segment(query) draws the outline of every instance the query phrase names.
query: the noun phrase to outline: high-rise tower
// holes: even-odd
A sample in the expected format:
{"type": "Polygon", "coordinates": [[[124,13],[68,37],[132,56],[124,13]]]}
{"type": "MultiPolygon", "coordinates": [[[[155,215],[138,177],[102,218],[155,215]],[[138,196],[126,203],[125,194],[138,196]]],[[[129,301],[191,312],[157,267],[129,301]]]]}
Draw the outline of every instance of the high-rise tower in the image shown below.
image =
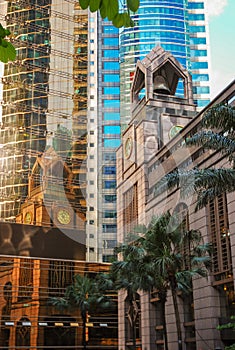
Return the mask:
{"type": "Polygon", "coordinates": [[[109,21],[102,21],[97,14],[89,14],[89,40],[90,52],[89,73],[88,77],[90,93],[88,97],[88,136],[87,179],[87,220],[86,224],[87,238],[87,259],[91,260],[108,261],[113,254],[113,249],[116,245],[116,155],[115,150],[120,144],[120,87],[119,54],[119,30],[112,25],[109,21]]]}
{"type": "MultiPolygon", "coordinates": [[[[85,216],[86,206],[81,188],[85,186],[86,167],[83,162],[86,156],[87,80],[87,27],[88,23],[87,12],[80,9],[79,4],[71,1],[49,0],[27,0],[1,2],[1,13],[5,14],[5,24],[12,34],[12,39],[17,51],[17,60],[5,65],[3,81],[2,120],[0,138],[1,149],[0,204],[0,217],[8,221],[12,221],[18,213],[20,206],[27,196],[28,180],[29,175],[38,155],[50,147],[52,147],[63,162],[67,163],[73,174],[72,188],[75,198],[75,202],[66,204],[74,206],[85,216]]],[[[36,181],[42,184],[44,180],[39,171],[36,181]]],[[[60,189],[62,198],[65,193],[63,183],[60,189]]],[[[64,174],[56,174],[61,178],[64,174]]]]}
{"type": "MultiPolygon", "coordinates": [[[[130,119],[130,90],[135,66],[138,60],[142,60],[157,44],[166,50],[171,52],[184,67],[192,74],[193,82],[194,103],[200,108],[205,106],[209,101],[208,49],[208,34],[206,17],[205,0],[154,0],[150,1],[140,0],[140,6],[138,11],[133,17],[135,25],[133,28],[122,28],[120,35],[120,69],[121,81],[120,85],[121,93],[121,124],[123,129],[130,119]]],[[[182,84],[178,89],[177,93],[181,96],[183,95],[182,84]]]]}

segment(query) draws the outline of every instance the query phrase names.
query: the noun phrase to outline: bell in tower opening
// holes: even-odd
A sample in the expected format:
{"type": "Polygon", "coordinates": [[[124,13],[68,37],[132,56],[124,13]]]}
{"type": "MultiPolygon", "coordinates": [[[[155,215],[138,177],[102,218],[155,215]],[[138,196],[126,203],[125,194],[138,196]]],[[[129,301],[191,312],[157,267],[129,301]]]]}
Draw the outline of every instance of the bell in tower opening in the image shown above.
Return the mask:
{"type": "Polygon", "coordinates": [[[153,92],[156,93],[161,94],[170,95],[171,93],[166,77],[165,71],[162,69],[158,74],[154,76],[153,83],[153,92]]]}

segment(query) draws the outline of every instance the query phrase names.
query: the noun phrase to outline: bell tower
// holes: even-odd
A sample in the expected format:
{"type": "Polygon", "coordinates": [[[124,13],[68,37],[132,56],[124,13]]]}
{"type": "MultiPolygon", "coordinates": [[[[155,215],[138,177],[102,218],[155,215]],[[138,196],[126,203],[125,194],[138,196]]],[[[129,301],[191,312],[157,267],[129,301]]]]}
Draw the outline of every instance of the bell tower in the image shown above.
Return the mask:
{"type": "Polygon", "coordinates": [[[190,73],[176,60],[172,54],[157,46],[141,61],[137,62],[135,73],[131,90],[132,114],[130,124],[136,125],[145,121],[145,143],[150,143],[155,150],[159,149],[169,142],[170,139],[183,128],[196,113],[196,108],[193,102],[192,81],[190,73]]]}

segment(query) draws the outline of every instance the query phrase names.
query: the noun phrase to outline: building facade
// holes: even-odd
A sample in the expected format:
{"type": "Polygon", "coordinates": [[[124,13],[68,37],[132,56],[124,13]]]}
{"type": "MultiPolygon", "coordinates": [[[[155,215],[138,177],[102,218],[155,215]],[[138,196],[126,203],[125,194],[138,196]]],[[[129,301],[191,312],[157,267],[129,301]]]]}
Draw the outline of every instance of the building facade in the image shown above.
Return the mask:
{"type": "MultiPolygon", "coordinates": [[[[94,276],[101,272],[105,272],[109,269],[107,264],[89,263],[82,261],[43,259],[37,258],[0,256],[0,277],[1,281],[0,294],[0,347],[3,349],[27,349],[31,348],[38,349],[44,348],[49,349],[81,349],[85,346],[82,342],[83,326],[81,314],[78,308],[71,310],[62,312],[50,305],[49,300],[53,297],[63,297],[66,287],[72,284],[74,275],[89,276],[94,276]]],[[[113,309],[91,312],[87,316],[86,329],[86,349],[100,348],[110,350],[114,350],[118,348],[117,329],[118,329],[116,308],[117,297],[114,295],[110,295],[116,305],[113,309]]]]}
{"type": "MultiPolygon", "coordinates": [[[[204,112],[213,105],[222,102],[234,105],[235,91],[235,85],[234,81],[202,111],[196,115],[192,94],[192,85],[188,74],[176,59],[158,46],[142,61],[137,64],[131,92],[133,112],[131,121],[123,136],[123,142],[117,153],[118,241],[124,242],[137,224],[148,224],[153,216],[165,213],[169,210],[172,214],[176,211],[181,214],[190,229],[200,230],[203,236],[204,241],[212,243],[214,249],[212,268],[207,279],[198,277],[193,284],[193,291],[189,298],[178,297],[178,301],[183,337],[183,350],[223,348],[235,342],[234,334],[230,331],[219,331],[216,326],[227,322],[234,313],[235,298],[234,287],[234,276],[233,272],[235,264],[234,235],[234,211],[235,206],[233,193],[221,195],[204,208],[195,213],[196,198],[194,196],[182,197],[180,190],[166,191],[160,194],[156,194],[156,184],[164,175],[176,169],[190,169],[195,166],[201,168],[226,166],[227,160],[216,153],[195,147],[190,148],[184,147],[184,139],[200,128],[200,123],[204,112]],[[164,66],[167,81],[170,89],[164,96],[158,89],[154,89],[155,76],[159,74],[164,66]],[[174,88],[177,77],[183,79],[185,88],[185,97],[176,97],[174,88]],[[145,96],[139,96],[145,81],[145,96]]],[[[164,349],[164,342],[163,322],[160,316],[160,300],[157,293],[147,296],[140,293],[139,329],[137,343],[145,349],[164,349]]],[[[169,349],[177,348],[176,325],[171,294],[167,296],[166,317],[166,324],[168,337],[169,349]]],[[[125,294],[118,305],[121,309],[119,321],[119,329],[120,349],[132,344],[132,339],[128,330],[129,324],[125,316],[125,294]]]]}
{"type": "MultiPolygon", "coordinates": [[[[11,32],[11,38],[17,50],[17,60],[4,66],[3,85],[2,116],[0,139],[2,147],[0,188],[1,192],[0,206],[1,218],[7,221],[14,221],[16,216],[19,212],[20,206],[26,199],[28,192],[28,177],[37,158],[41,154],[48,148],[52,147],[63,162],[69,166],[73,174],[72,185],[75,198],[73,204],[85,217],[86,205],[82,190],[86,188],[86,167],[84,163],[86,156],[87,93],[87,51],[88,21],[87,12],[82,11],[77,3],[67,2],[51,1],[44,0],[36,2],[9,2],[1,3],[1,11],[5,16],[5,25],[11,32]]],[[[62,173],[57,175],[63,178],[63,166],[62,173]]],[[[40,178],[40,174],[37,174],[37,182],[40,178]]],[[[63,185],[60,190],[63,195],[63,185]]]]}
{"type": "MultiPolygon", "coordinates": [[[[147,1],[140,1],[140,7],[137,13],[133,17],[135,24],[134,28],[121,28],[120,32],[107,21],[101,21],[95,13],[89,16],[90,54],[91,59],[89,80],[91,92],[88,98],[92,97],[89,103],[91,109],[88,119],[88,147],[90,155],[87,159],[88,180],[87,197],[87,231],[89,259],[96,259],[106,261],[112,258],[112,248],[116,243],[117,217],[115,151],[120,142],[121,134],[130,119],[130,91],[136,64],[158,44],[168,51],[173,53],[180,63],[191,72],[193,83],[193,99],[198,108],[205,106],[209,101],[209,73],[208,30],[206,14],[206,1],[193,0],[189,1],[180,0],[162,1],[147,1]]],[[[179,80],[177,88],[177,96],[182,97],[184,93],[183,81],[179,80]]]]}
{"type": "Polygon", "coordinates": [[[87,169],[87,225],[86,223],[88,249],[87,256],[88,260],[108,261],[113,255],[113,249],[116,244],[116,157],[115,150],[120,144],[120,100],[119,57],[119,30],[112,25],[110,21],[104,21],[95,14],[89,14],[90,55],[89,70],[90,88],[88,118],[88,146],[87,169]]]}
{"type": "MultiPolygon", "coordinates": [[[[120,34],[120,72],[121,104],[121,123],[122,129],[125,129],[130,119],[130,90],[136,63],[141,60],[158,44],[167,51],[170,51],[185,68],[189,70],[192,75],[193,81],[194,102],[200,108],[206,106],[209,102],[210,91],[209,87],[208,50],[208,31],[206,5],[206,1],[191,0],[187,1],[183,0],[173,0],[167,1],[159,0],[147,2],[144,0],[140,2],[139,9],[133,18],[135,24],[133,28],[122,28],[120,34]]],[[[178,88],[177,95],[183,96],[183,87],[181,83],[178,88]]]]}

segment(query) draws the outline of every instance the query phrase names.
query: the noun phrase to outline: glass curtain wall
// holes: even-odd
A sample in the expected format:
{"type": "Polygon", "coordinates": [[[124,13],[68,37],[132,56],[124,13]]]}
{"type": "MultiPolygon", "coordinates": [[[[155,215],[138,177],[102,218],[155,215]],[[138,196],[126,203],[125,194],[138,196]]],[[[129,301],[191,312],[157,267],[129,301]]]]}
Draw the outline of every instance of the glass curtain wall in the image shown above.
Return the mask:
{"type": "MultiPolygon", "coordinates": [[[[13,221],[19,212],[20,206],[27,198],[28,178],[37,156],[51,146],[61,158],[71,166],[74,175],[72,184],[78,208],[84,213],[86,209],[84,197],[81,193],[81,186],[85,187],[85,168],[83,162],[86,156],[86,122],[87,100],[87,13],[81,10],[78,4],[66,1],[62,4],[60,0],[26,0],[25,2],[11,1],[0,5],[1,13],[5,14],[6,25],[12,33],[12,40],[17,50],[17,60],[5,65],[4,71],[3,84],[2,121],[0,133],[1,154],[2,154],[0,166],[1,170],[0,183],[1,198],[0,203],[0,215],[2,219],[13,221]],[[84,183],[79,182],[77,178],[79,173],[83,174],[80,178],[84,183]]],[[[65,191],[62,186],[61,193],[65,191]]]]}

